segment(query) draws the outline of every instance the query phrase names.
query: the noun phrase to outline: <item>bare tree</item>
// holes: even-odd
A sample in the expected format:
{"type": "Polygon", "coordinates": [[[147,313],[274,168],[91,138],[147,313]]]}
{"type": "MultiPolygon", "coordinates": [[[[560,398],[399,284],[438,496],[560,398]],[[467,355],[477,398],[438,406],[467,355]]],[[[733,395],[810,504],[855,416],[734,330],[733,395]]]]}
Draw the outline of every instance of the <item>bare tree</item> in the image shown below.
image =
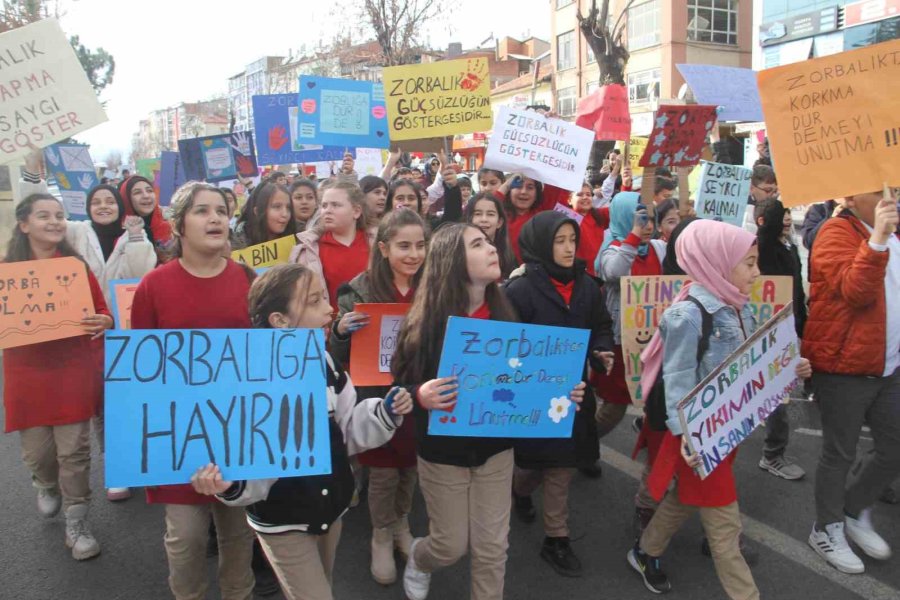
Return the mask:
{"type": "MultiPolygon", "coordinates": [[[[581,15],[580,8],[577,13],[579,28],[597,60],[599,69],[599,85],[625,85],[625,71],[630,55],[622,40],[627,24],[627,12],[635,0],[630,0],[623,9],[612,28],[609,27],[609,0],[602,0],[601,8],[597,8],[597,0],[593,0],[591,8],[586,17],[581,15]]],[[[597,174],[604,158],[615,145],[614,141],[598,140],[594,142],[588,164],[588,172],[592,177],[597,174]]]]}
{"type": "Polygon", "coordinates": [[[363,9],[369,23],[382,50],[384,67],[412,63],[422,47],[421,35],[426,23],[442,12],[444,0],[365,0],[363,9]]]}
{"type": "Polygon", "coordinates": [[[107,168],[112,171],[117,172],[123,163],[123,156],[120,150],[110,150],[107,154],[104,160],[107,168]]]}

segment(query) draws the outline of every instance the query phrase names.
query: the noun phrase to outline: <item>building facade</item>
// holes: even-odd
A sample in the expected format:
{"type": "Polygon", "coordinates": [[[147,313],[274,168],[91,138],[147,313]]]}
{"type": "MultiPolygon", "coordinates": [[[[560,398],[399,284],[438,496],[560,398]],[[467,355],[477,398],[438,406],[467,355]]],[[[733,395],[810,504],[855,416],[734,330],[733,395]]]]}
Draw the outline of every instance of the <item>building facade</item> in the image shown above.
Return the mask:
{"type": "MultiPolygon", "coordinates": [[[[684,81],[675,65],[685,63],[711,64],[736,67],[751,67],[753,35],[752,1],[743,0],[610,0],[609,29],[623,28],[623,38],[630,55],[625,71],[635,135],[647,135],[652,127],[651,115],[660,100],[676,98],[684,81]]],[[[592,0],[550,0],[552,67],[554,71],[553,105],[562,117],[573,120],[579,100],[599,87],[599,69],[597,61],[578,28],[577,11],[586,16],[590,9],[592,0]]]]}
{"type": "Polygon", "coordinates": [[[146,119],[140,120],[138,132],[133,136],[131,162],[144,158],[157,158],[162,151],[176,151],[178,140],[226,133],[229,127],[228,114],[228,100],[223,97],[201,102],[181,103],[175,106],[151,112],[146,119]]]}

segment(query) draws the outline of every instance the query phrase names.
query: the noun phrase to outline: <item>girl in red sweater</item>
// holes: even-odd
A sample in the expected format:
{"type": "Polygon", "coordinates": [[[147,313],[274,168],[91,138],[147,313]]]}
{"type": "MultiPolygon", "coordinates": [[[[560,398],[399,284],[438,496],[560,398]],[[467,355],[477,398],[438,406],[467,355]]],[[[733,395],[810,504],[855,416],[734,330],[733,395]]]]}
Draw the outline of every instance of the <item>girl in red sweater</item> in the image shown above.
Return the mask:
{"type": "Polygon", "coordinates": [[[599,253],[607,230],[609,226],[609,207],[593,208],[593,189],[589,181],[585,181],[579,190],[571,194],[570,203],[573,210],[583,216],[579,229],[579,242],[576,257],[585,261],[587,273],[594,277],[598,276],[594,268],[595,258],[599,253]]]}
{"type": "MultiPolygon", "coordinates": [[[[421,218],[410,209],[389,212],[380,223],[368,270],[356,277],[339,291],[339,317],[332,329],[330,348],[336,359],[348,365],[353,333],[370,324],[368,315],[355,311],[355,305],[362,303],[411,303],[420,278],[426,252],[425,224],[421,218]]],[[[417,478],[413,420],[407,418],[388,444],[358,455],[359,462],[369,468],[368,504],[373,527],[371,573],[376,582],[386,586],[396,581],[395,548],[406,557],[412,540],[408,520],[417,478]]],[[[389,387],[359,387],[359,397],[385,397],[389,387]]]]}
{"type": "Polygon", "coordinates": [[[504,181],[493,194],[503,203],[505,209],[510,245],[518,261],[522,262],[521,256],[518,245],[519,234],[525,223],[535,215],[545,210],[552,210],[557,203],[567,204],[570,192],[550,185],[545,186],[533,179],[517,174],[513,174],[504,181]]]}
{"type": "MultiPolygon", "coordinates": [[[[33,485],[38,491],[37,497],[38,513],[51,519],[64,507],[66,522],[65,542],[77,561],[99,555],[100,548],[86,521],[90,496],[90,421],[100,406],[102,395],[102,345],[99,339],[113,324],[99,284],[86,264],[83,272],[89,282],[95,314],[84,317],[81,323],[87,335],[5,349],[3,355],[6,432],[20,431],[23,459],[32,474],[33,485]],[[61,395],[60,382],[65,382],[65,393],[61,395]]],[[[16,207],[16,225],[7,249],[5,262],[19,262],[69,256],[80,257],[66,240],[66,218],[62,204],[49,194],[32,194],[16,207]]]]}
{"type": "MultiPolygon", "coordinates": [[[[228,242],[227,200],[218,188],[204,183],[188,182],[173,195],[174,252],[176,259],[145,275],[136,291],[132,307],[132,326],[136,329],[182,329],[249,328],[248,295],[251,283],[243,267],[222,255],[228,242]]],[[[218,536],[219,558],[219,585],[223,600],[246,600],[251,597],[254,584],[251,562],[253,536],[241,507],[228,507],[195,492],[189,484],[151,487],[147,489],[148,503],[165,503],[166,534],[164,538],[169,565],[169,585],[176,600],[205,597],[208,584],[206,572],[206,550],[210,517],[214,520],[218,536]]]]}

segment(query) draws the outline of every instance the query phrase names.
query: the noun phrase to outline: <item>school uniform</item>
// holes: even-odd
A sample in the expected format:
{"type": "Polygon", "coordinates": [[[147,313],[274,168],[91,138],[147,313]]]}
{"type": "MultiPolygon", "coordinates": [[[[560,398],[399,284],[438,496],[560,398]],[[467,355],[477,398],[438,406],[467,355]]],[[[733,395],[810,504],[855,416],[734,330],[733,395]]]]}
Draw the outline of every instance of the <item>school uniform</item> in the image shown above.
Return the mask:
{"type": "Polygon", "coordinates": [[[357,230],[354,238],[349,246],[337,241],[331,232],[319,233],[313,230],[297,234],[298,243],[292,251],[289,260],[309,268],[320,277],[328,295],[328,299],[334,311],[337,312],[337,291],[340,286],[348,282],[368,267],[370,250],[365,231],[357,230]]]}

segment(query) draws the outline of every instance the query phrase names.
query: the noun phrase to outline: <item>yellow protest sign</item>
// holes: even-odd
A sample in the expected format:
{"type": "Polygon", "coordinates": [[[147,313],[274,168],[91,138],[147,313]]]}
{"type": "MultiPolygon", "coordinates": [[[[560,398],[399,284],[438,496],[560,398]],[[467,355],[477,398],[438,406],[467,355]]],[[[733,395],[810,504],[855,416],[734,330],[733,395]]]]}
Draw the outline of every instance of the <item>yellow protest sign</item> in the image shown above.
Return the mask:
{"type": "Polygon", "coordinates": [[[390,140],[395,141],[435,137],[492,130],[492,113],[490,105],[490,79],[487,58],[473,58],[383,68],[383,82],[389,120],[390,140]]]}
{"type": "MultiPolygon", "coordinates": [[[[621,278],[621,340],[626,382],[633,401],[641,400],[639,385],[642,369],[640,356],[658,328],[662,315],[690,278],[683,276],[630,276],[621,278]]],[[[766,276],[757,279],[751,291],[749,305],[760,327],[792,299],[794,281],[788,276],[766,276]]]]}
{"type": "Polygon", "coordinates": [[[758,75],[759,88],[773,162],[777,173],[782,202],[788,207],[881,190],[884,184],[900,187],[900,123],[896,115],[897,100],[900,96],[900,39],[859,49],[762,71],[758,75]]]}
{"type": "MultiPolygon", "coordinates": [[[[638,176],[643,174],[643,168],[639,164],[640,159],[644,153],[648,144],[648,138],[644,137],[632,136],[629,140],[629,161],[632,168],[632,172],[633,176],[638,176]]],[[[624,153],[625,142],[619,141],[615,146],[624,153]]]]}
{"type": "Polygon", "coordinates": [[[250,246],[240,250],[236,250],[232,252],[232,259],[238,262],[242,262],[252,268],[269,267],[279,264],[287,263],[291,251],[296,244],[296,238],[293,236],[286,236],[272,241],[250,246]]]}

